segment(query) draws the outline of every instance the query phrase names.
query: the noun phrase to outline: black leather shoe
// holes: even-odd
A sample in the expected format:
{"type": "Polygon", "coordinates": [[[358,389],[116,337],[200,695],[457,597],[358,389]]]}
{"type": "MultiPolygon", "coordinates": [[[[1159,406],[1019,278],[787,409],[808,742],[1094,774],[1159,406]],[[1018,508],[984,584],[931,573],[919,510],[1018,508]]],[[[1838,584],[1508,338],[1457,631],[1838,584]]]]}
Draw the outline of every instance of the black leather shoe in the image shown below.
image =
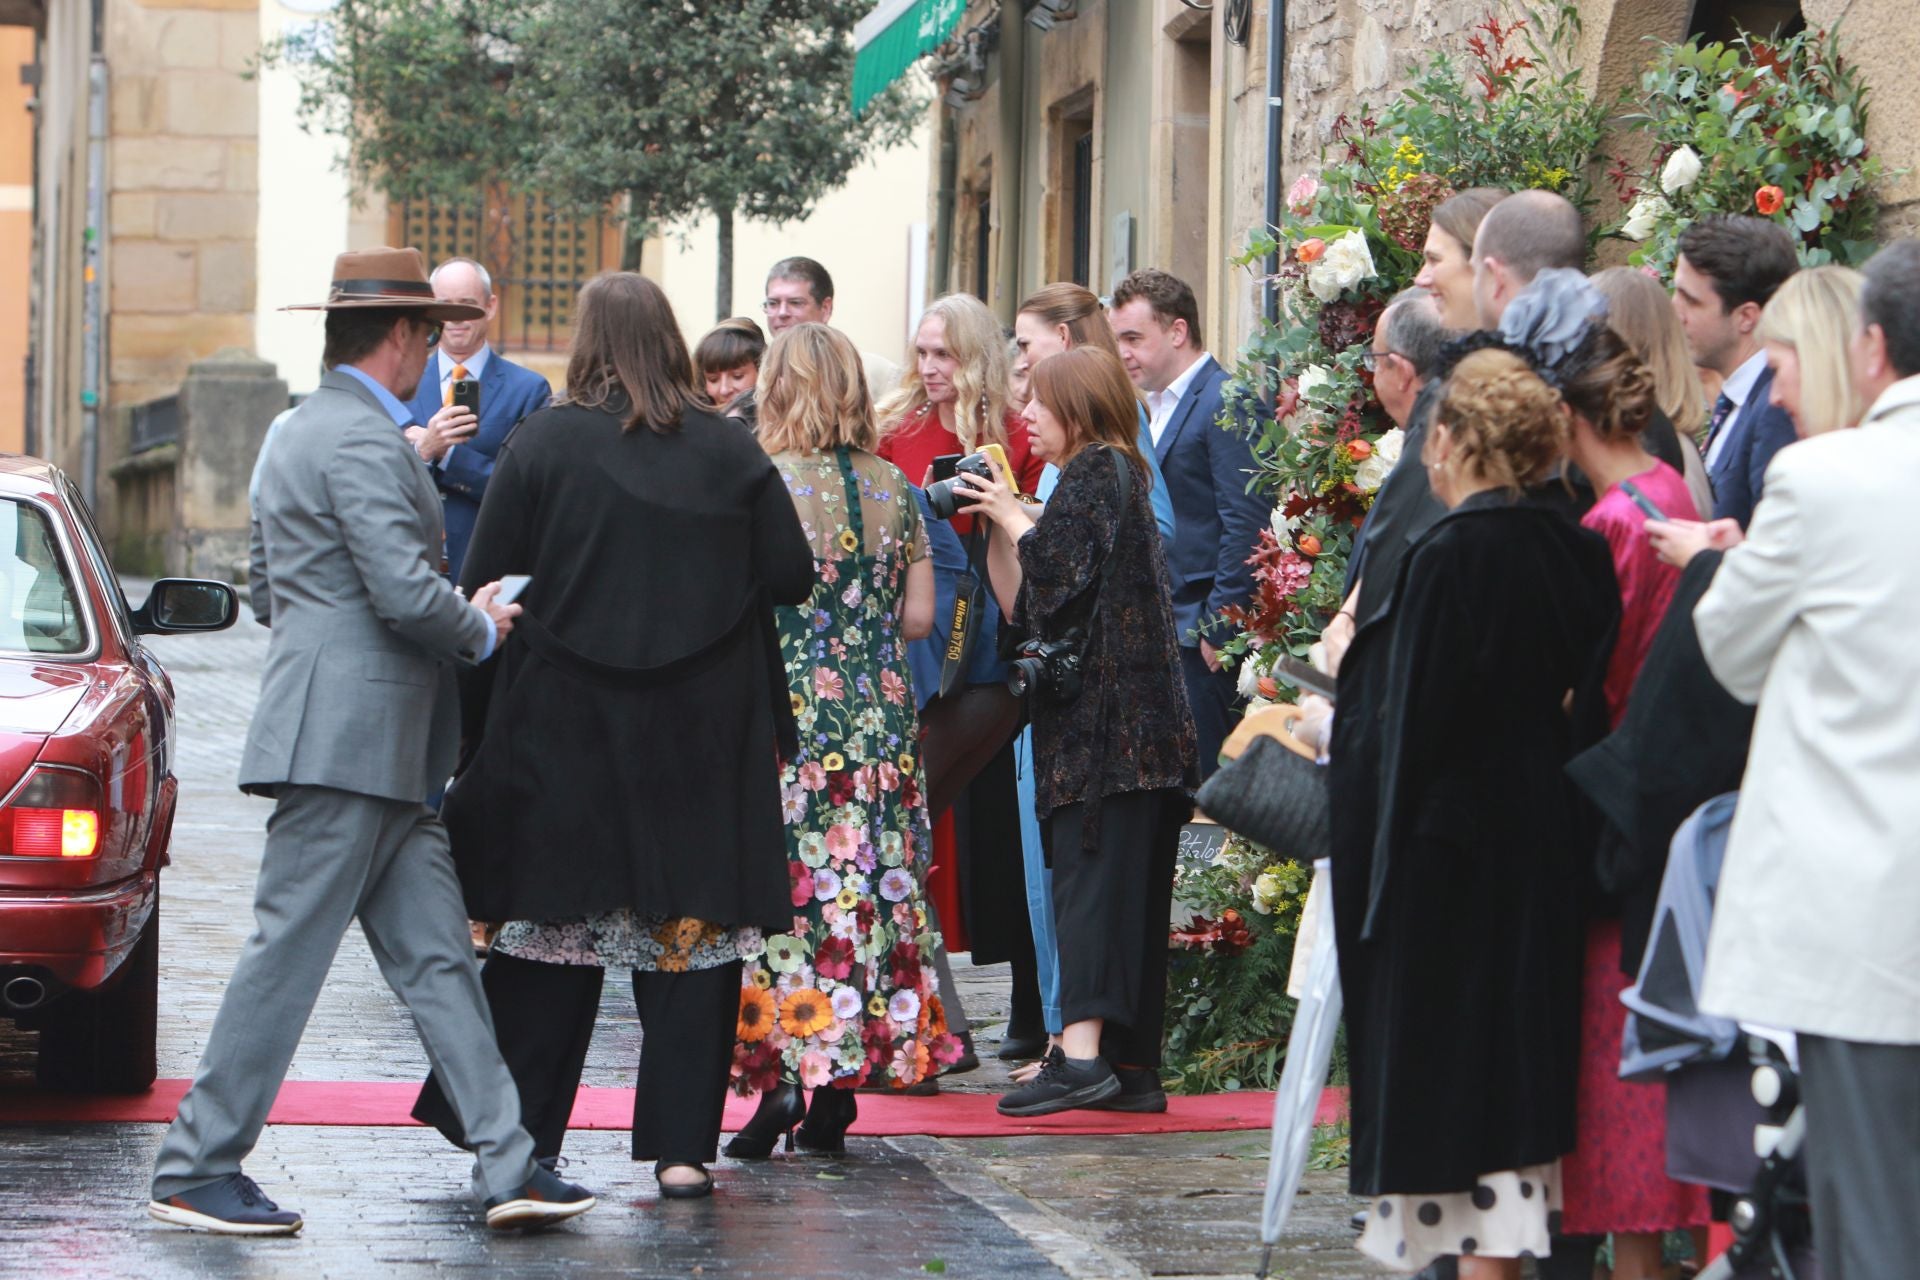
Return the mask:
{"type": "Polygon", "coordinates": [[[655,1164],[655,1176],[658,1183],[660,1198],[665,1199],[689,1199],[704,1198],[711,1195],[714,1187],[714,1177],[702,1165],[677,1162],[660,1161],[655,1164]],[[661,1180],[661,1174],[667,1169],[676,1167],[696,1169],[702,1174],[702,1182],[671,1183],[661,1180]]]}
{"type": "Polygon", "coordinates": [[[769,1158],[776,1144],[784,1133],[788,1152],[793,1149],[793,1131],[807,1116],[804,1096],[797,1082],[784,1082],[764,1092],[755,1114],[723,1150],[726,1155],[734,1159],[761,1160],[769,1158]]]}
{"type": "Polygon", "coordinates": [[[1047,1051],[1049,1041],[1044,1028],[1037,1029],[1015,1028],[1010,1026],[999,1043],[997,1057],[1003,1061],[1028,1061],[1038,1059],[1047,1051]]]}
{"type": "Polygon", "coordinates": [[[800,1149],[819,1154],[845,1154],[845,1134],[858,1116],[857,1097],[852,1089],[825,1087],[815,1089],[811,1105],[796,1135],[800,1149]]]}

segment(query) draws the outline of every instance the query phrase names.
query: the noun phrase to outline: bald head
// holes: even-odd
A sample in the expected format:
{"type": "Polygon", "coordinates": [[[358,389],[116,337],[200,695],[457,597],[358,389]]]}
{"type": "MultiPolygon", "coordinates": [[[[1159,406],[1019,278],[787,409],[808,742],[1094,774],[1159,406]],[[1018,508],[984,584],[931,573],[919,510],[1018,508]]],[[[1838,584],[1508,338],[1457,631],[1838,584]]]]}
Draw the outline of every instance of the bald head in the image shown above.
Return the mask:
{"type": "Polygon", "coordinates": [[[1550,268],[1583,269],[1588,245],[1579,211],[1565,198],[1550,191],[1530,190],[1511,196],[1492,207],[1478,227],[1473,253],[1474,293],[1481,326],[1488,329],[1496,327],[1507,305],[1542,271],[1550,268]]]}

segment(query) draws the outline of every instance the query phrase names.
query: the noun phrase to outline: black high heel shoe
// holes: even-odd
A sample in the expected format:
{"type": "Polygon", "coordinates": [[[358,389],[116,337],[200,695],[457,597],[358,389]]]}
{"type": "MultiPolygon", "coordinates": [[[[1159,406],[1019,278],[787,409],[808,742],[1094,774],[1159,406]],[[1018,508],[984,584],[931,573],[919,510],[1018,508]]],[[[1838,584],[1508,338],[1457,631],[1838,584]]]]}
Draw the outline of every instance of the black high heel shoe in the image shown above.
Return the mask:
{"type": "Polygon", "coordinates": [[[858,1116],[857,1096],[852,1089],[827,1087],[814,1090],[812,1103],[796,1135],[799,1147],[806,1151],[823,1154],[845,1154],[845,1135],[858,1116]]]}
{"type": "Polygon", "coordinates": [[[768,1159],[781,1136],[785,1135],[787,1151],[793,1151],[795,1130],[808,1115],[803,1093],[796,1082],[784,1081],[776,1087],[765,1092],[753,1117],[725,1147],[724,1153],[731,1158],[755,1160],[768,1159]]]}

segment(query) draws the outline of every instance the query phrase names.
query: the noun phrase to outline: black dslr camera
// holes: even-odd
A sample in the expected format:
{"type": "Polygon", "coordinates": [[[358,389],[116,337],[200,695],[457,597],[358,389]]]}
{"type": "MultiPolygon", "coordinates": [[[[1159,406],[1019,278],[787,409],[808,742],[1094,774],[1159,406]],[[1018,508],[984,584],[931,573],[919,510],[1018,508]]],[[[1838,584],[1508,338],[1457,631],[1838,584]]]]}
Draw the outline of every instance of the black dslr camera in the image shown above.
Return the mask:
{"type": "Polygon", "coordinates": [[[960,513],[960,490],[955,482],[958,474],[970,474],[990,481],[994,477],[987,455],[992,454],[1017,495],[1019,489],[1003,449],[996,443],[988,443],[981,450],[965,455],[941,455],[933,460],[933,479],[925,490],[929,507],[935,517],[942,520],[950,520],[960,513]]]}
{"type": "Polygon", "coordinates": [[[1030,639],[1021,644],[1010,664],[1007,687],[1016,697],[1024,697],[1034,690],[1053,704],[1067,704],[1077,699],[1082,689],[1082,651],[1085,640],[1085,632],[1075,627],[1058,640],[1030,639]]]}

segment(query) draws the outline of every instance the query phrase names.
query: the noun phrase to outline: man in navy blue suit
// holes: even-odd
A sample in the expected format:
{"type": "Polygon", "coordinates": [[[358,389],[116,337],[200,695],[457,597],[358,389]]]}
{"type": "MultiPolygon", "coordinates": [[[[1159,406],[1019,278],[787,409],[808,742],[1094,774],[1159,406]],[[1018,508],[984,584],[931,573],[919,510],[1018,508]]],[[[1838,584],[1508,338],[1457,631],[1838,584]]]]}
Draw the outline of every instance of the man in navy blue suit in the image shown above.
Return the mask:
{"type": "Polygon", "coordinates": [[[1696,365],[1719,373],[1723,386],[1711,412],[1704,456],[1714,494],[1713,519],[1733,518],[1745,529],[1761,496],[1766,470],[1775,453],[1798,438],[1789,413],[1769,402],[1773,374],[1755,334],[1763,308],[1798,265],[1792,240],[1784,228],[1769,220],[1743,215],[1710,215],[1691,224],[1679,239],[1672,300],[1696,365]]]}
{"type": "Polygon", "coordinates": [[[1110,318],[1123,361],[1134,383],[1146,394],[1150,434],[1174,510],[1175,536],[1167,548],[1176,628],[1180,639],[1183,673],[1198,734],[1202,777],[1217,769],[1219,751],[1237,716],[1235,678],[1221,667],[1216,648],[1227,636],[1208,627],[1228,605],[1247,605],[1254,589],[1247,560],[1270,517],[1272,502],[1247,490],[1255,467],[1249,429],[1240,425],[1222,427],[1222,391],[1229,375],[1205,350],[1195,296],[1187,284],[1162,270],[1142,269],[1127,276],[1112,292],[1110,318]]]}
{"type": "Polygon", "coordinates": [[[442,262],[430,276],[437,300],[485,308],[482,318],[446,324],[437,350],[409,406],[417,425],[406,433],[428,465],[443,501],[448,575],[457,582],[466,548],[500,447],[521,418],[551,402],[551,388],[544,377],[501,356],[488,345],[488,332],[500,308],[487,270],[472,259],[457,257],[442,262]],[[480,383],[479,416],[452,404],[452,385],[464,377],[480,383]]]}

